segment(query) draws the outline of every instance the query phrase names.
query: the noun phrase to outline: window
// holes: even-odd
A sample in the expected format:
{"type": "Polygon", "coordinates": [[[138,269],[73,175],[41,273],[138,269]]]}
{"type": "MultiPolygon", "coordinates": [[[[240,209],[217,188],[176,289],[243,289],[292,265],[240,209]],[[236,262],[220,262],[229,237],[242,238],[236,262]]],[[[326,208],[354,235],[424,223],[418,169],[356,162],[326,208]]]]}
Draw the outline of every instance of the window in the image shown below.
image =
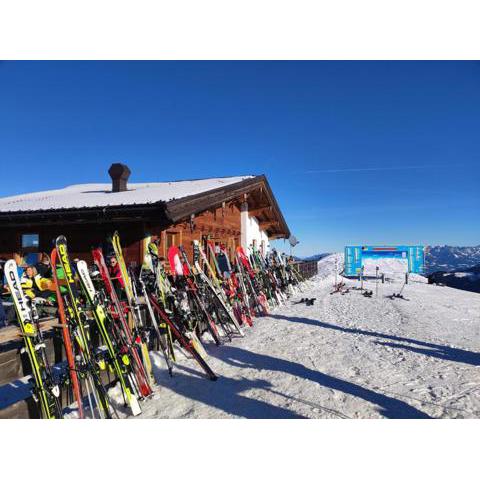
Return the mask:
{"type": "Polygon", "coordinates": [[[27,253],[24,258],[24,263],[27,265],[36,265],[38,261],[38,256],[39,254],[35,252],[29,252],[31,253],[27,253]]]}
{"type": "Polygon", "coordinates": [[[167,252],[170,247],[178,244],[178,233],[174,232],[167,232],[166,235],[166,248],[167,252]]]}
{"type": "Polygon", "coordinates": [[[227,248],[228,256],[231,262],[233,261],[235,257],[235,253],[236,245],[235,237],[229,237],[227,244],[228,247],[227,248]]]}
{"type": "Polygon", "coordinates": [[[22,249],[37,250],[39,245],[39,235],[37,234],[22,234],[21,242],[22,244],[22,249]]]}

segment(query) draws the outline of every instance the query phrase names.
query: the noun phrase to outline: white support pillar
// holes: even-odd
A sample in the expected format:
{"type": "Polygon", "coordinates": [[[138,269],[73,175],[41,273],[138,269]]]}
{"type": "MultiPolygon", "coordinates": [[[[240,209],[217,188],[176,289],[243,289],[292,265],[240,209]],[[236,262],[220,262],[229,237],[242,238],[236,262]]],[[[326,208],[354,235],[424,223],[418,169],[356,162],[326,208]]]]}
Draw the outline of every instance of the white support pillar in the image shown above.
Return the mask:
{"type": "Polygon", "coordinates": [[[249,234],[249,225],[250,221],[248,211],[248,204],[245,200],[241,205],[241,214],[240,212],[241,220],[241,245],[246,252],[248,252],[249,234]]]}

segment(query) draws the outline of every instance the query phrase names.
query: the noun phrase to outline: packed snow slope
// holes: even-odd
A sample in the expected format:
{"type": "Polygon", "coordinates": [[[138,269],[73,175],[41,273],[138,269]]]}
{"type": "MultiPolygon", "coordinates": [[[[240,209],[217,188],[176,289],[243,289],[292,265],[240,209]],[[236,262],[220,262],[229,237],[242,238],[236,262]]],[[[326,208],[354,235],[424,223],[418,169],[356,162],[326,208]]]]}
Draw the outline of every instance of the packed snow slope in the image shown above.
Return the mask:
{"type": "MultiPolygon", "coordinates": [[[[217,382],[208,381],[194,362],[178,355],[179,362],[172,379],[166,372],[161,355],[153,355],[158,386],[154,396],[143,404],[143,418],[448,418],[480,418],[480,295],[451,288],[429,285],[414,278],[403,290],[404,299],[388,299],[387,295],[400,292],[401,281],[380,283],[375,297],[375,282],[366,282],[364,286],[373,291],[373,298],[365,298],[360,290],[352,289],[346,294],[332,293],[335,265],[341,270],[342,255],[334,254],[319,261],[319,275],[304,289],[268,316],[256,320],[254,327],[246,331],[246,335],[220,347],[208,345],[211,367],[221,376],[217,382]],[[316,297],[314,306],[297,303],[302,297],[316,297]]],[[[359,281],[345,280],[348,287],[359,287],[359,281]]]]}

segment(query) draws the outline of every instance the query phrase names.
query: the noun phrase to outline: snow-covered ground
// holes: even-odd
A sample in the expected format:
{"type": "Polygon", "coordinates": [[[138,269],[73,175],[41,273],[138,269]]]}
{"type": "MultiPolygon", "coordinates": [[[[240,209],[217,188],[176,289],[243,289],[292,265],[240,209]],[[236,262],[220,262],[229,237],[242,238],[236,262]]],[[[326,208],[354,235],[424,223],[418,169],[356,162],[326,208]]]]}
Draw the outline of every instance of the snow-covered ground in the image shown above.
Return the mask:
{"type": "Polygon", "coordinates": [[[382,272],[387,277],[395,276],[395,277],[403,275],[408,271],[408,263],[407,259],[385,258],[380,259],[376,258],[363,258],[364,274],[366,276],[376,276],[376,270],[377,266],[379,269],[378,271],[381,276],[382,272]]]}
{"type": "MultiPolygon", "coordinates": [[[[140,418],[380,418],[480,418],[480,294],[425,284],[413,278],[403,291],[404,299],[390,299],[385,296],[400,292],[401,282],[379,283],[377,297],[375,282],[365,282],[365,288],[373,290],[373,298],[365,298],[360,290],[352,289],[347,294],[331,293],[334,282],[335,265],[342,270],[342,255],[336,254],[319,261],[319,276],[309,286],[267,317],[257,319],[254,328],[248,329],[245,336],[219,347],[208,345],[209,363],[220,377],[215,383],[207,380],[194,362],[178,355],[179,363],[172,378],[168,377],[162,356],[153,353],[153,358],[158,386],[153,397],[142,404],[143,412],[140,418]],[[314,306],[297,303],[302,297],[316,297],[314,306]]],[[[345,280],[348,287],[359,287],[359,281],[345,280]]]]}

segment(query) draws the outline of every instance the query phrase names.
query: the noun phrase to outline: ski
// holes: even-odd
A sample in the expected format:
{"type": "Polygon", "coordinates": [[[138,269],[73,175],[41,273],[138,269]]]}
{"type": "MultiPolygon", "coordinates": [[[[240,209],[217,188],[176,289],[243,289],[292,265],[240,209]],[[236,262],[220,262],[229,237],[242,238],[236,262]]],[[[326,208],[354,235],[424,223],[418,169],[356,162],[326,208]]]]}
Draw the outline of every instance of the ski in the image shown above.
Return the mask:
{"type": "Polygon", "coordinates": [[[222,344],[217,327],[205,304],[198,291],[198,286],[192,278],[192,271],[185,252],[183,248],[172,246],[169,250],[169,258],[171,261],[171,269],[177,269],[179,264],[182,266],[182,276],[178,273],[180,270],[177,271],[177,278],[179,285],[183,287],[188,296],[190,294],[194,306],[198,309],[198,313],[204,318],[207,328],[217,346],[222,344]]]}
{"type": "Polygon", "coordinates": [[[121,276],[124,284],[124,289],[126,294],[130,315],[132,316],[137,336],[137,342],[140,349],[144,367],[147,374],[147,380],[151,389],[154,382],[152,367],[147,345],[142,336],[142,319],[137,297],[134,290],[134,286],[128,272],[128,270],[125,262],[118,232],[115,232],[110,240],[118,263],[120,267],[121,276]]]}
{"type": "Polygon", "coordinates": [[[210,291],[216,301],[227,316],[230,321],[234,326],[238,334],[243,337],[244,333],[237,321],[232,308],[229,304],[225,293],[222,287],[216,288],[202,269],[199,262],[199,257],[201,254],[201,248],[198,241],[194,241],[193,245],[194,253],[194,267],[193,271],[194,275],[200,279],[200,281],[204,283],[210,291]]]}
{"type": "Polygon", "coordinates": [[[105,289],[111,303],[114,317],[114,321],[118,321],[121,327],[121,331],[128,351],[132,358],[133,367],[137,381],[139,390],[139,393],[143,398],[148,396],[153,392],[148,382],[148,376],[138,350],[138,346],[141,341],[138,336],[134,336],[128,323],[125,312],[114,287],[101,249],[96,247],[92,252],[94,262],[98,269],[104,283],[105,289]]]}
{"type": "Polygon", "coordinates": [[[190,339],[179,329],[162,308],[153,294],[149,292],[149,297],[153,308],[158,314],[162,320],[166,322],[172,330],[173,334],[183,349],[189,352],[206,373],[210,380],[217,380],[217,375],[212,370],[198,351],[193,341],[190,339]]]}
{"type": "Polygon", "coordinates": [[[109,404],[107,392],[101,381],[97,367],[95,363],[90,341],[85,322],[85,316],[81,308],[80,297],[68,252],[67,241],[64,236],[58,236],[55,242],[59,262],[64,273],[66,290],[66,294],[64,298],[67,302],[67,309],[69,321],[72,326],[73,337],[75,338],[79,350],[80,364],[77,361],[77,368],[80,366],[82,376],[85,380],[84,384],[91,408],[92,416],[96,415],[92,400],[94,400],[100,416],[104,418],[111,418],[111,408],[109,404]]]}
{"type": "Polygon", "coordinates": [[[104,344],[107,348],[111,363],[119,381],[127,404],[130,408],[133,416],[137,416],[141,413],[141,409],[136,397],[132,392],[132,388],[131,381],[125,368],[130,364],[128,358],[124,357],[115,347],[107,329],[108,317],[105,310],[99,301],[98,296],[90,276],[86,262],[82,260],[76,262],[77,270],[82,288],[84,294],[92,308],[96,323],[104,344]],[[123,367],[118,360],[123,358],[123,367]]]}
{"type": "Polygon", "coordinates": [[[63,342],[69,369],[70,377],[72,384],[73,394],[77,404],[79,418],[84,419],[83,402],[75,359],[74,348],[70,333],[70,326],[66,314],[57,272],[57,249],[53,248],[50,257],[50,261],[52,268],[52,274],[55,287],[57,305],[59,318],[62,329],[63,342]]]}
{"type": "Polygon", "coordinates": [[[4,266],[4,271],[8,286],[11,293],[25,346],[25,350],[28,356],[35,385],[32,390],[34,398],[39,402],[42,418],[47,419],[62,418],[62,409],[59,401],[60,389],[59,385],[55,383],[51,369],[46,358],[45,349],[45,345],[39,335],[40,331],[39,326],[35,324],[31,309],[27,303],[27,299],[22,290],[15,260],[8,260],[4,266]]]}

